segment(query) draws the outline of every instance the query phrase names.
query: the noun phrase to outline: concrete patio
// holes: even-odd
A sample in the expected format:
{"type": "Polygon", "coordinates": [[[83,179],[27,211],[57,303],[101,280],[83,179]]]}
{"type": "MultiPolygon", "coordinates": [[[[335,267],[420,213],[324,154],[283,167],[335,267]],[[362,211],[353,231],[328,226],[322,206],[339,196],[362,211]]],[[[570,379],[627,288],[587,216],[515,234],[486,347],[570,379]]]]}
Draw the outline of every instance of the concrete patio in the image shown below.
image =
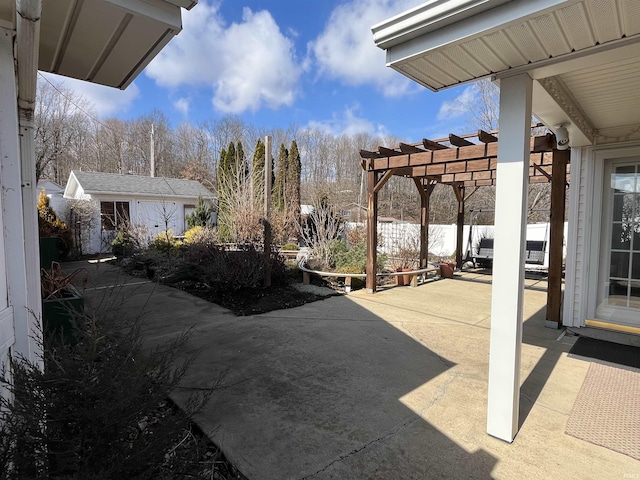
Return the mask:
{"type": "Polygon", "coordinates": [[[289,309],[248,317],[236,317],[227,310],[177,290],[118,274],[112,265],[98,264],[88,266],[96,283],[86,294],[98,302],[114,283],[132,311],[145,306],[145,337],[152,343],[168,340],[193,326],[185,354],[198,354],[175,398],[180,401],[224,375],[222,384],[195,420],[248,479],[397,479],[454,478],[536,479],[559,478],[604,479],[640,478],[640,461],[564,434],[566,422],[590,363],[566,355],[577,337],[561,336],[561,332],[544,328],[545,293],[538,280],[525,294],[521,429],[512,445],[485,434],[491,291],[490,283],[467,277],[435,281],[415,288],[405,287],[385,289],[371,296],[362,291],[289,309]]]}

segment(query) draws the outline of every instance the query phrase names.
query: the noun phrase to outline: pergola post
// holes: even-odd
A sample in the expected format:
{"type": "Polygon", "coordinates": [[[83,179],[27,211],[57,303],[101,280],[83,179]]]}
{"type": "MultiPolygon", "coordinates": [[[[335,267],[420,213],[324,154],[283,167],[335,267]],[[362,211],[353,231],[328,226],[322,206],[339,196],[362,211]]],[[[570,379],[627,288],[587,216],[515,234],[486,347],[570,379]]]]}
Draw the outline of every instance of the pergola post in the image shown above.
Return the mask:
{"type": "Polygon", "coordinates": [[[462,250],[464,225],[465,209],[465,187],[460,184],[453,184],[452,187],[455,193],[458,204],[456,226],[457,224],[456,237],[456,255],[455,262],[458,269],[462,268],[463,256],[462,250]]]}
{"type": "Polygon", "coordinates": [[[368,293],[374,293],[376,289],[377,255],[377,221],[378,199],[378,191],[376,188],[378,181],[378,175],[376,171],[370,170],[367,173],[368,210],[367,211],[367,252],[366,275],[366,289],[368,293]]]}
{"type": "Polygon", "coordinates": [[[430,196],[436,184],[428,181],[427,185],[423,185],[420,179],[412,177],[420,195],[421,205],[420,238],[420,258],[419,260],[420,268],[425,268],[428,263],[429,222],[430,196]]]}
{"type": "Polygon", "coordinates": [[[526,73],[500,79],[500,111],[499,116],[500,138],[498,148],[495,225],[490,347],[487,422],[487,431],[490,435],[511,443],[518,430],[519,413],[524,283],[524,259],[526,235],[526,217],[530,162],[532,79],[526,73]]]}
{"type": "Polygon", "coordinates": [[[566,179],[567,164],[570,157],[570,150],[553,150],[551,189],[551,202],[550,225],[548,282],[546,320],[545,327],[556,329],[560,328],[561,322],[562,296],[562,263],[564,230],[566,179]]]}

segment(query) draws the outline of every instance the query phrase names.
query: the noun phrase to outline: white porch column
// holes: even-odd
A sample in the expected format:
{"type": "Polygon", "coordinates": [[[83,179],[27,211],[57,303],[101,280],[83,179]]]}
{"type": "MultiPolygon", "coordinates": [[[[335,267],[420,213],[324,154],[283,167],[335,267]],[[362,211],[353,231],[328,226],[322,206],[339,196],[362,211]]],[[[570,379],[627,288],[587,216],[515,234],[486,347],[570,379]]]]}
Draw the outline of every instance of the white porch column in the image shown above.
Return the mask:
{"type": "MultiPolygon", "coordinates": [[[[32,336],[33,332],[32,326],[34,321],[40,321],[32,313],[27,298],[28,284],[25,264],[27,256],[25,245],[22,195],[18,116],[14,46],[14,32],[0,28],[0,187],[2,214],[2,233],[4,237],[4,247],[2,254],[5,258],[5,271],[0,274],[6,275],[7,292],[0,293],[7,296],[8,302],[13,311],[13,329],[14,337],[11,341],[13,354],[21,355],[35,363],[38,359],[34,348],[32,336]]],[[[36,305],[36,316],[41,308],[36,305]]],[[[7,339],[3,334],[2,341],[6,343],[7,339]]]]}
{"type": "Polygon", "coordinates": [[[531,125],[532,80],[526,73],[501,79],[500,86],[499,138],[496,193],[493,273],[487,425],[487,433],[508,442],[512,442],[518,430],[523,308],[524,262],[530,147],[531,125]]]}

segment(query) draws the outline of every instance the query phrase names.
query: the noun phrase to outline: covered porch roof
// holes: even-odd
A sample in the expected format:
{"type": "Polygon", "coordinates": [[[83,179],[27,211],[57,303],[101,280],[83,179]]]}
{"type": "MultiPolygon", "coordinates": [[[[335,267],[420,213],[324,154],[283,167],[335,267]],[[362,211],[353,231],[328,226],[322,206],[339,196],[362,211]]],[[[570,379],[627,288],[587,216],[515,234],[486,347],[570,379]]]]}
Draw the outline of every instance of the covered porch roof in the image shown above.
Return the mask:
{"type": "MultiPolygon", "coordinates": [[[[121,89],[125,89],[174,36],[182,30],[181,8],[190,9],[197,4],[197,0],[57,0],[42,2],[42,11],[40,19],[39,57],[37,66],[40,70],[121,89]]],[[[16,22],[16,0],[0,0],[0,26],[14,30],[16,22]]]]}
{"type": "Polygon", "coordinates": [[[640,137],[640,32],[640,2],[625,0],[541,0],[537,1],[495,0],[456,0],[443,2],[430,1],[371,27],[376,45],[386,51],[387,65],[433,91],[437,91],[486,77],[498,79],[525,72],[533,78],[533,114],[551,129],[564,124],[569,131],[572,147],[615,142],[640,137]]]}

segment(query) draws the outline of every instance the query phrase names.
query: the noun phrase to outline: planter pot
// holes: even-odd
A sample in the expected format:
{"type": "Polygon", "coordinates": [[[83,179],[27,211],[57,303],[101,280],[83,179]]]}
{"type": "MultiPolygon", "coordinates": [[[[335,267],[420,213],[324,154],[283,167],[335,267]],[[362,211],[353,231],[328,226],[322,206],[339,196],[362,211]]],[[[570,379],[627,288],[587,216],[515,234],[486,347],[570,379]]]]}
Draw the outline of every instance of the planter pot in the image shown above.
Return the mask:
{"type": "Polygon", "coordinates": [[[455,269],[455,263],[441,262],[439,265],[441,272],[441,276],[444,278],[453,278],[453,274],[455,269]]]}
{"type": "Polygon", "coordinates": [[[61,292],[62,296],[55,298],[47,299],[42,301],[42,308],[43,330],[45,335],[62,337],[65,343],[75,344],[77,340],[75,333],[74,317],[76,317],[84,311],[84,300],[76,288],[70,285],[61,292]]]}
{"type": "MultiPolygon", "coordinates": [[[[395,281],[397,286],[402,286],[409,285],[410,283],[410,275],[396,275],[395,277],[395,281]]],[[[394,270],[397,272],[405,272],[412,271],[412,269],[410,268],[398,268],[394,270]]]]}

